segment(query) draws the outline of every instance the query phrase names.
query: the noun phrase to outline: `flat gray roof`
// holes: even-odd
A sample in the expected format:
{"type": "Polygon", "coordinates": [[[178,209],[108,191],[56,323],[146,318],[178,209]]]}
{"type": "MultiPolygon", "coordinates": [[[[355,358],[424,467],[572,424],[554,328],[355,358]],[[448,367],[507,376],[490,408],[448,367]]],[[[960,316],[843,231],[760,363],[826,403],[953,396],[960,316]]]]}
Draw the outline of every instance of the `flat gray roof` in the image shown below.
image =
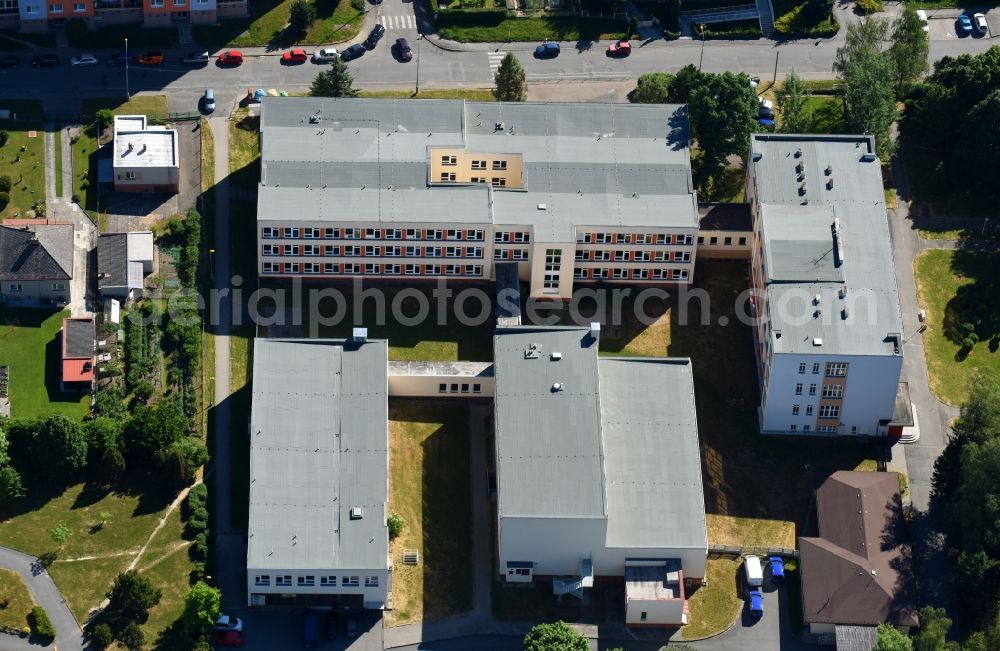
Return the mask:
{"type": "Polygon", "coordinates": [[[537,240],[572,241],[576,225],[696,227],[699,217],[690,173],[688,110],[682,105],[641,105],[550,103],[465,103],[459,100],[419,100],[267,97],[261,108],[262,171],[258,220],[381,221],[392,223],[449,222],[491,224],[535,224],[537,240]],[[525,188],[494,190],[482,186],[428,185],[429,149],[437,147],[463,148],[471,152],[515,153],[523,155],[525,188]],[[494,129],[497,122],[504,123],[504,130],[494,129]]]}
{"type": "Polygon", "coordinates": [[[443,361],[414,361],[388,361],[388,371],[390,376],[446,376],[484,378],[493,376],[493,364],[489,362],[443,361]]]}
{"type": "Polygon", "coordinates": [[[881,173],[871,136],[755,134],[751,140],[751,163],[756,181],[765,249],[767,293],[775,351],[803,354],[882,355],[902,354],[889,335],[902,335],[902,326],[881,173]],[[839,223],[839,238],[833,236],[834,222],[839,223]]]}
{"type": "Polygon", "coordinates": [[[248,561],[249,569],[387,569],[388,540],[386,520],[388,458],[387,371],[388,346],[385,340],[369,340],[361,344],[341,339],[256,339],[254,350],[253,398],[250,435],[251,461],[248,561]],[[362,517],[351,519],[351,509],[359,506],[362,517]]]}

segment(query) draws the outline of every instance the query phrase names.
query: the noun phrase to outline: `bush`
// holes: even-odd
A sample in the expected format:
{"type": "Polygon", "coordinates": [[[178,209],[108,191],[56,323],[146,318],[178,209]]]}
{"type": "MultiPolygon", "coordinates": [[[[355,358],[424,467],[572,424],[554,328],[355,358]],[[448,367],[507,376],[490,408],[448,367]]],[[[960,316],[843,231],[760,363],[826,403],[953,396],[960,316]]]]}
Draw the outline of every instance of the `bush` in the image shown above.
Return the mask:
{"type": "Polygon", "coordinates": [[[0,192],[5,192],[9,193],[12,187],[12,182],[10,176],[4,175],[0,177],[0,192]]]}
{"type": "Polygon", "coordinates": [[[106,109],[101,109],[96,112],[95,116],[99,129],[102,130],[108,128],[114,121],[114,114],[112,110],[105,108],[106,109]]]}
{"type": "Polygon", "coordinates": [[[9,132],[5,130],[0,130],[0,147],[5,145],[9,139],[9,132]]]}
{"type": "Polygon", "coordinates": [[[404,526],[404,523],[401,517],[397,513],[393,513],[387,518],[387,523],[390,539],[393,539],[399,536],[404,526]]]}
{"type": "Polygon", "coordinates": [[[365,0],[351,0],[350,4],[352,8],[359,12],[363,12],[365,8],[365,0]]]}
{"type": "Polygon", "coordinates": [[[863,14],[869,14],[883,11],[883,5],[881,0],[857,0],[856,5],[859,12],[863,14]]]}
{"type": "Polygon", "coordinates": [[[10,198],[9,193],[5,192],[0,192],[0,212],[9,204],[10,198]]]}
{"type": "Polygon", "coordinates": [[[152,384],[147,380],[143,380],[135,387],[134,394],[135,398],[145,403],[147,403],[154,394],[155,390],[152,384]]]}
{"type": "Polygon", "coordinates": [[[107,624],[98,624],[91,633],[90,640],[91,648],[101,651],[110,647],[114,641],[112,632],[110,628],[107,624]]]}
{"type": "Polygon", "coordinates": [[[774,24],[775,32],[778,37],[784,39],[807,38],[823,38],[835,36],[840,28],[835,15],[823,16],[816,14],[820,10],[812,3],[806,3],[796,7],[787,13],[777,18],[774,24]]]}
{"type": "Polygon", "coordinates": [[[749,40],[762,38],[762,33],[757,20],[747,20],[743,21],[730,21],[717,23],[706,26],[703,37],[707,40],[716,40],[720,39],[729,40],[749,40]]]}
{"type": "Polygon", "coordinates": [[[33,633],[40,638],[47,644],[56,638],[56,632],[45,610],[41,606],[37,606],[32,609],[29,619],[33,633]]]}
{"type": "Polygon", "coordinates": [[[83,178],[80,183],[80,188],[84,190],[88,189],[90,184],[89,183],[89,179],[83,178]]]}

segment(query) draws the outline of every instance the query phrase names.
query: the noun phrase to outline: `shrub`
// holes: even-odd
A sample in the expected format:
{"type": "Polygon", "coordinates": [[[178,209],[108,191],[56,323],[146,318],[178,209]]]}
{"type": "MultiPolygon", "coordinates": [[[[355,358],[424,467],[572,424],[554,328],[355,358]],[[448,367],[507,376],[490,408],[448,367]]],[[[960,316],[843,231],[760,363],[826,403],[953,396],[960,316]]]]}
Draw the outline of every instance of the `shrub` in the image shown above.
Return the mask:
{"type": "Polygon", "coordinates": [[[90,646],[98,651],[102,651],[110,646],[114,641],[112,632],[110,628],[107,624],[98,624],[93,630],[90,637],[90,646]]]}
{"type": "Polygon", "coordinates": [[[36,606],[31,611],[29,620],[31,624],[33,633],[40,638],[47,644],[55,639],[56,633],[54,628],[45,610],[40,606],[36,606]]]}
{"type": "Polygon", "coordinates": [[[9,203],[10,197],[8,192],[0,192],[0,210],[3,210],[9,203]]]}
{"type": "Polygon", "coordinates": [[[88,179],[85,178],[81,180],[80,185],[80,189],[84,190],[88,189],[90,184],[88,179]]]}
{"type": "Polygon", "coordinates": [[[365,0],[351,0],[350,4],[352,8],[359,12],[364,11],[365,5],[365,0]]]}
{"type": "Polygon", "coordinates": [[[0,130],[0,147],[5,145],[9,139],[9,132],[5,130],[0,130]]]}
{"type": "Polygon", "coordinates": [[[111,109],[104,108],[97,111],[95,116],[99,129],[103,130],[111,126],[114,120],[114,114],[111,109]]]}
{"type": "Polygon", "coordinates": [[[2,175],[0,178],[0,192],[7,192],[9,193],[12,187],[12,182],[10,176],[6,175],[2,175]]]}
{"type": "Polygon", "coordinates": [[[153,385],[147,380],[143,380],[136,385],[134,392],[134,396],[139,400],[145,403],[152,397],[155,391],[153,385]]]}
{"type": "Polygon", "coordinates": [[[864,14],[869,14],[883,11],[883,5],[881,0],[857,0],[856,5],[858,11],[864,14]]]}
{"type": "Polygon", "coordinates": [[[388,517],[387,522],[388,530],[390,538],[393,539],[399,536],[404,526],[404,523],[401,517],[397,513],[393,513],[388,517]]]}

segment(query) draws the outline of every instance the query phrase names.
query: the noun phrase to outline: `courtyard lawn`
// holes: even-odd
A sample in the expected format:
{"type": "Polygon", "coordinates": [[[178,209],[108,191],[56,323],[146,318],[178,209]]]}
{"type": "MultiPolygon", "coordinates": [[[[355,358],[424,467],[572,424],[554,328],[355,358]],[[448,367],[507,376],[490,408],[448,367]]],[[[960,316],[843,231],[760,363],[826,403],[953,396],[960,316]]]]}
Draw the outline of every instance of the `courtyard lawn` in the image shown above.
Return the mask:
{"type": "Polygon", "coordinates": [[[36,201],[45,201],[45,151],[43,126],[41,120],[41,103],[34,100],[4,100],[2,108],[13,110],[19,119],[16,121],[0,120],[0,130],[8,132],[8,140],[0,149],[0,176],[9,176],[11,181],[10,200],[8,204],[0,213],[0,221],[12,217],[20,211],[22,219],[27,217],[26,213],[36,201]]]}
{"type": "Polygon", "coordinates": [[[250,190],[255,189],[260,177],[260,162],[259,117],[250,117],[246,109],[238,109],[230,123],[230,158],[229,162],[230,182],[233,186],[250,190]]]}
{"type": "Polygon", "coordinates": [[[684,639],[697,639],[717,634],[727,629],[733,622],[739,613],[743,603],[738,592],[740,559],[712,558],[707,561],[706,574],[707,584],[687,593],[690,611],[689,624],[683,627],[682,632],[684,639]]]}
{"type": "Polygon", "coordinates": [[[99,194],[99,186],[97,182],[98,168],[98,153],[99,145],[96,126],[92,123],[87,125],[81,125],[80,131],[71,141],[71,150],[73,185],[71,189],[72,194],[77,197],[80,206],[84,208],[92,218],[98,214],[99,194]]]}
{"type": "Polygon", "coordinates": [[[475,89],[453,88],[449,89],[425,89],[414,95],[412,90],[363,90],[359,92],[359,97],[374,98],[429,99],[461,99],[480,102],[495,101],[491,88],[475,89]]]}
{"type": "Polygon", "coordinates": [[[980,298],[975,302],[982,302],[982,297],[988,297],[984,307],[991,314],[996,308],[997,287],[995,283],[995,271],[1000,261],[1000,252],[986,253],[969,251],[927,250],[919,255],[914,264],[919,305],[927,311],[926,323],[929,329],[922,335],[931,388],[939,398],[953,405],[960,405],[969,397],[969,381],[979,372],[992,378],[1000,377],[1000,353],[984,333],[980,342],[970,351],[963,350],[959,330],[962,323],[974,320],[973,316],[963,314],[961,305],[957,297],[961,288],[968,286],[964,291],[974,290],[980,298]]]}
{"type": "Polygon", "coordinates": [[[194,565],[189,555],[191,542],[182,538],[184,526],[178,507],[169,515],[163,527],[152,540],[137,565],[137,569],[148,578],[163,592],[160,603],[149,611],[149,618],[142,626],[147,641],[152,642],[179,617],[183,609],[183,600],[194,565]]]}
{"type": "Polygon", "coordinates": [[[21,575],[12,570],[0,568],[0,609],[0,626],[20,628],[28,625],[27,617],[35,603],[21,575]]]}
{"type": "Polygon", "coordinates": [[[161,121],[166,119],[168,115],[168,103],[166,95],[133,95],[129,100],[120,97],[108,98],[85,98],[81,100],[81,116],[93,117],[99,109],[110,108],[115,115],[135,115],[140,114],[145,115],[151,121],[161,121]]]}
{"type": "MultiPolygon", "coordinates": [[[[504,10],[450,10],[439,14],[437,24],[440,38],[463,42],[541,42],[547,39],[554,41],[593,41],[623,38],[628,26],[624,20],[573,16],[553,16],[535,15],[515,17],[504,10]]],[[[530,57],[531,52],[521,52],[519,56],[530,57]]]]}
{"type": "Polygon", "coordinates": [[[844,103],[842,98],[838,96],[812,95],[805,100],[805,111],[807,123],[807,133],[825,134],[844,133],[848,131],[844,123],[844,103]]]}
{"type": "Polygon", "coordinates": [[[394,567],[393,578],[393,610],[386,613],[386,621],[390,626],[453,616],[469,610],[472,605],[471,495],[466,407],[457,403],[435,403],[399,400],[390,404],[390,488],[389,511],[399,515],[404,523],[401,535],[390,544],[394,567]],[[419,560],[416,566],[403,565],[403,549],[418,550],[419,560]]]}
{"type": "Polygon", "coordinates": [[[197,42],[206,47],[220,46],[245,47],[263,46],[288,47],[296,43],[315,45],[344,42],[352,39],[359,33],[365,14],[351,6],[350,0],[312,0],[318,16],[304,35],[298,37],[286,31],[293,0],[265,0],[261,3],[250,6],[251,15],[247,18],[226,20],[217,25],[193,26],[193,33],[197,42]]]}
{"type": "Polygon", "coordinates": [[[0,366],[9,366],[8,394],[11,404],[11,416],[15,418],[63,414],[75,419],[81,419],[90,411],[90,394],[79,392],[61,393],[60,388],[61,341],[59,337],[63,319],[69,316],[69,312],[22,308],[0,308],[0,366]]]}

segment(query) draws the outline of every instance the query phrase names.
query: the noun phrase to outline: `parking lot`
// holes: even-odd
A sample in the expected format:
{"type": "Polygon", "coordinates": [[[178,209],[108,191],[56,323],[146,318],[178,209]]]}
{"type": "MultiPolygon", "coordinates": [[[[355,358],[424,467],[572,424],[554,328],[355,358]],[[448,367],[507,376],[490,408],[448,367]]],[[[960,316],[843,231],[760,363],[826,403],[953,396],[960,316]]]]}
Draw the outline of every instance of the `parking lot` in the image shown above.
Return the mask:
{"type": "Polygon", "coordinates": [[[985,34],[980,33],[974,29],[971,34],[962,33],[959,29],[957,19],[961,12],[955,9],[927,10],[930,40],[989,39],[1000,36],[1000,9],[977,8],[970,8],[965,11],[970,17],[976,13],[983,13],[986,17],[989,29],[985,34]]]}
{"type": "MultiPolygon", "coordinates": [[[[304,648],[303,631],[303,611],[299,609],[279,610],[269,608],[256,610],[243,609],[226,612],[244,620],[244,643],[242,648],[251,651],[273,651],[277,649],[293,649],[304,648]]],[[[362,614],[356,617],[358,625],[358,636],[353,639],[345,637],[344,622],[341,617],[335,639],[328,636],[327,613],[319,612],[319,644],[315,648],[327,651],[382,651],[382,619],[380,615],[362,614]]]]}

